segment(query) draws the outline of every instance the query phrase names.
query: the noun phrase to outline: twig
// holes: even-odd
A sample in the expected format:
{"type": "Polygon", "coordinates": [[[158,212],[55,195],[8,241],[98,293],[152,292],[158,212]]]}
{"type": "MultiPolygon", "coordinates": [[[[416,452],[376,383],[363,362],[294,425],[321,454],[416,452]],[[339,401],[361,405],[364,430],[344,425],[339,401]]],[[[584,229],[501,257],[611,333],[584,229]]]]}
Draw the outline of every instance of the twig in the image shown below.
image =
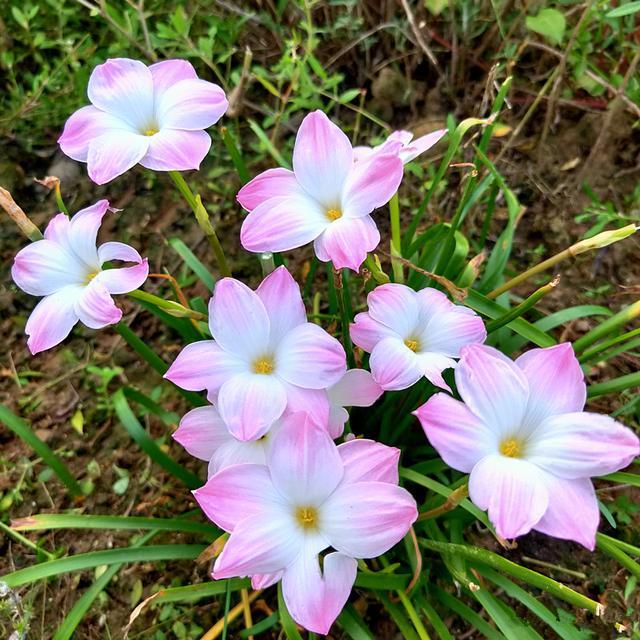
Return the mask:
{"type": "Polygon", "coordinates": [[[407,0],[400,0],[407,17],[409,24],[418,44],[433,65],[439,77],[442,78],[443,76],[436,58],[431,49],[423,37],[415,21],[415,19],[407,0]]]}

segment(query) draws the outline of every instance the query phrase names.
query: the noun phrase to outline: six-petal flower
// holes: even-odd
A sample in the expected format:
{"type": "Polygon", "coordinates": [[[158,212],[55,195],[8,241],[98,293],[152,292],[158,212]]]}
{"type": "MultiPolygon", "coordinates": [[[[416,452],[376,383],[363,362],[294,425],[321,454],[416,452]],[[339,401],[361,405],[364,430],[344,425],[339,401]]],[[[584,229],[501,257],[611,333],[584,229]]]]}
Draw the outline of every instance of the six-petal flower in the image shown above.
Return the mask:
{"type": "Polygon", "coordinates": [[[485,342],[486,332],[482,319],[469,308],[454,304],[440,291],[430,288],[425,288],[417,292],[402,284],[385,284],[374,289],[367,297],[369,310],[356,315],[354,324],[350,328],[351,338],[355,344],[371,354],[370,365],[374,380],[385,390],[400,390],[408,388],[424,376],[437,387],[449,388],[442,376],[442,371],[455,366],[462,347],[469,344],[485,342]]]}
{"type": "Polygon", "coordinates": [[[582,371],[570,344],[565,343],[550,348],[529,350],[514,362],[495,349],[481,345],[466,346],[455,372],[456,385],[463,403],[441,392],[433,396],[415,412],[430,442],[449,466],[470,474],[469,487],[471,500],[487,511],[499,535],[505,538],[515,538],[534,529],[558,538],[574,540],[593,551],[599,518],[598,504],[590,477],[607,474],[625,467],[640,453],[640,441],[632,431],[608,416],[583,411],[587,392],[582,371]]]}
{"type": "Polygon", "coordinates": [[[213,578],[220,579],[236,576],[255,576],[254,585],[263,587],[281,579],[285,601],[294,619],[308,629],[325,634],[345,604],[356,576],[356,558],[371,558],[382,554],[404,537],[417,516],[416,502],[407,491],[397,485],[398,450],[368,440],[355,440],[336,447],[326,431],[308,419],[306,414],[298,413],[285,418],[267,454],[267,465],[242,464],[230,466],[211,477],[203,487],[194,492],[196,499],[209,518],[231,535],[214,566],[213,578]],[[336,549],[323,557],[323,570],[319,565],[318,554],[329,547],[336,549]]]}
{"type": "Polygon", "coordinates": [[[164,376],[180,387],[191,390],[207,390],[232,434],[240,440],[253,440],[263,436],[288,407],[290,411],[305,408],[317,415],[317,423],[327,423],[329,407],[325,389],[338,381],[346,370],[346,356],[340,343],[317,325],[307,322],[304,306],[298,286],[285,267],[279,267],[264,280],[255,292],[238,280],[226,277],[217,283],[209,307],[209,325],[213,339],[189,344],[178,356],[164,376]]]}
{"type": "Polygon", "coordinates": [[[63,152],[75,160],[87,163],[89,177],[98,184],[107,183],[139,163],[147,168],[159,171],[174,171],[197,169],[210,148],[211,139],[204,130],[217,122],[227,109],[228,103],[223,90],[217,85],[198,78],[193,66],[185,60],[167,60],[148,66],[140,61],[122,58],[108,60],[94,69],[89,80],[88,97],[92,104],[81,108],[70,117],[58,142],[63,152]]]}
{"type": "Polygon", "coordinates": [[[93,330],[118,322],[122,316],[121,310],[115,306],[111,295],[127,293],[140,287],[148,275],[147,259],[142,259],[138,252],[128,245],[118,242],[107,242],[96,248],[97,233],[103,218],[110,209],[108,200],[101,200],[91,206],[79,211],[70,219],[63,213],[57,214],[46,228],[43,239],[26,246],[16,255],[12,270],[13,281],[26,293],[44,297],[36,306],[27,322],[28,346],[32,354],[51,348],[64,340],[78,320],[93,330]],[[133,262],[135,266],[113,269],[103,269],[103,264],[113,260],[133,262]]]}
{"type": "Polygon", "coordinates": [[[259,175],[241,189],[237,196],[241,205],[250,212],[241,228],[241,242],[245,249],[256,252],[279,252],[296,248],[313,241],[315,253],[320,260],[326,262],[332,261],[335,268],[348,268],[358,271],[368,252],[374,249],[380,241],[379,232],[370,214],[375,209],[387,203],[397,190],[403,175],[403,165],[395,151],[378,153],[368,161],[354,162],[353,148],[347,136],[320,111],[315,111],[305,117],[298,131],[293,154],[293,171],[281,168],[268,170],[259,175]]]}
{"type": "Polygon", "coordinates": [[[440,129],[415,139],[413,139],[413,134],[409,131],[400,130],[392,132],[383,143],[374,147],[360,146],[354,148],[354,159],[357,161],[363,161],[371,159],[375,154],[395,153],[399,156],[403,164],[407,164],[439,142],[442,137],[447,134],[447,129],[440,129]]]}

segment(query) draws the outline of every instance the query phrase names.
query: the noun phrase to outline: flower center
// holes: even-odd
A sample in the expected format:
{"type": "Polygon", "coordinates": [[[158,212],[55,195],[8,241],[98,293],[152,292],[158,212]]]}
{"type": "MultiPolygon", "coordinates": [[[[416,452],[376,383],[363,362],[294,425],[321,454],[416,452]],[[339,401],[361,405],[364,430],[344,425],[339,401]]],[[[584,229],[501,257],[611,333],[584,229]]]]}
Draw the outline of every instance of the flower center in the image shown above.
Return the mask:
{"type": "Polygon", "coordinates": [[[96,272],[91,272],[87,274],[84,284],[85,286],[89,284],[98,274],[97,270],[96,272]]]}
{"type": "Polygon", "coordinates": [[[338,209],[332,208],[327,210],[325,216],[331,221],[333,221],[337,220],[342,217],[342,212],[338,209]]]}
{"type": "Polygon", "coordinates": [[[314,507],[310,507],[297,507],[295,514],[296,520],[301,527],[306,530],[317,528],[317,523],[318,515],[317,511],[314,507]]]}
{"type": "Polygon", "coordinates": [[[151,128],[147,128],[143,133],[143,135],[148,136],[152,136],[158,133],[158,129],[154,127],[149,127],[151,128]]]}
{"type": "Polygon", "coordinates": [[[274,362],[269,358],[260,358],[253,363],[253,369],[255,373],[260,374],[267,375],[272,373],[274,368],[274,362]]]}
{"type": "Polygon", "coordinates": [[[522,449],[521,442],[514,438],[509,438],[502,441],[499,448],[501,454],[507,457],[516,458],[520,457],[522,453],[522,449]]]}
{"type": "Polygon", "coordinates": [[[409,338],[404,341],[405,346],[409,349],[414,352],[418,351],[420,347],[420,344],[418,340],[409,338]]]}

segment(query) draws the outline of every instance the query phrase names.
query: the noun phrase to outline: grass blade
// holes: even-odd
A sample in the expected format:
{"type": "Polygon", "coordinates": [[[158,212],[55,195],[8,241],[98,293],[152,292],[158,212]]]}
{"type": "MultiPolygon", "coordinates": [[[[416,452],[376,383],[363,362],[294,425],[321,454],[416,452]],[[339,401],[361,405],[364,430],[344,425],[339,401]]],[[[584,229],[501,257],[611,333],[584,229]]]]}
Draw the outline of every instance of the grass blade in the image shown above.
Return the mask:
{"type": "Polygon", "coordinates": [[[18,531],[31,531],[65,529],[82,529],[151,530],[178,531],[203,534],[208,537],[220,535],[220,530],[213,525],[206,523],[179,518],[166,519],[128,516],[85,515],[70,514],[39,514],[11,521],[11,529],[18,531]]]}
{"type": "Polygon", "coordinates": [[[102,565],[109,565],[121,563],[152,562],[167,560],[193,560],[206,549],[206,545],[159,545],[139,548],[131,547],[105,550],[75,555],[43,563],[15,571],[0,578],[11,588],[16,587],[46,578],[75,571],[80,571],[102,565]]]}
{"type": "Polygon", "coordinates": [[[128,404],[124,391],[120,389],[113,395],[113,405],[120,421],[131,437],[150,458],[160,466],[191,489],[199,488],[203,483],[199,477],[175,461],[171,457],[164,453],[142,426],[128,404]]]}
{"type": "Polygon", "coordinates": [[[281,580],[278,584],[278,610],[282,627],[283,630],[288,640],[302,640],[302,637],[298,631],[296,624],[287,609],[282,590],[282,583],[281,580]]]}
{"type": "Polygon", "coordinates": [[[588,397],[591,398],[607,394],[620,392],[630,388],[640,387],[640,372],[635,372],[600,383],[589,385],[587,392],[588,397]]]}
{"type": "Polygon", "coordinates": [[[28,423],[24,420],[16,415],[3,405],[0,405],[0,421],[6,425],[9,429],[35,451],[40,458],[51,468],[73,496],[82,496],[82,491],[77,481],[68,468],[46,443],[41,440],[33,431],[28,423]]]}
{"type": "Polygon", "coordinates": [[[183,260],[187,265],[205,285],[212,292],[215,284],[215,278],[208,269],[182,240],[178,238],[172,238],[167,242],[171,247],[183,260]]]}
{"type": "Polygon", "coordinates": [[[373,636],[356,610],[349,604],[345,605],[337,620],[338,623],[349,637],[352,640],[375,640],[373,636]]]}

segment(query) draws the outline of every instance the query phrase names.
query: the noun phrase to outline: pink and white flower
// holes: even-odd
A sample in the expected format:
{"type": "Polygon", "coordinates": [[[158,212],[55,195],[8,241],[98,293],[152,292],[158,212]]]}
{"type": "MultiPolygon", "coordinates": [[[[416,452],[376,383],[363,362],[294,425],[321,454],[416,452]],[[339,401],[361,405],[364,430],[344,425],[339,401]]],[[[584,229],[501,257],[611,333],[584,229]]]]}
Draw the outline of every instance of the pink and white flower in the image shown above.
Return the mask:
{"type": "Polygon", "coordinates": [[[368,407],[374,404],[383,393],[383,389],[374,381],[370,372],[362,369],[349,369],[337,383],[327,389],[330,404],[329,421],[329,433],[334,440],[343,434],[345,424],[350,417],[345,407],[368,407]]]}
{"type": "Polygon", "coordinates": [[[214,566],[213,577],[218,580],[235,576],[252,576],[254,588],[263,588],[281,579],[284,598],[292,617],[300,624],[314,632],[326,634],[347,600],[357,573],[357,558],[372,558],[384,553],[404,537],[417,516],[416,502],[406,490],[397,486],[398,450],[369,440],[354,440],[336,447],[327,432],[309,420],[305,414],[299,413],[285,418],[267,454],[267,465],[243,464],[227,467],[209,479],[205,485],[194,492],[197,501],[208,517],[231,535],[214,566]],[[330,546],[335,550],[324,556],[321,571],[318,555],[330,546]]]}
{"type": "Polygon", "coordinates": [[[355,344],[371,354],[370,367],[374,379],[384,390],[402,390],[411,386],[424,376],[435,385],[446,389],[450,388],[442,377],[442,370],[455,367],[462,347],[474,343],[482,343],[486,338],[486,330],[480,317],[469,308],[454,304],[441,292],[432,288],[425,288],[417,292],[404,285],[391,283],[376,287],[367,297],[369,310],[356,315],[355,320],[350,329],[351,338],[355,344]]]}
{"type": "Polygon", "coordinates": [[[113,303],[112,294],[128,293],[140,287],[148,276],[148,263],[131,246],[118,242],[108,242],[96,247],[97,233],[104,216],[110,210],[108,200],[102,200],[78,212],[70,219],[60,212],[51,220],[44,233],[44,239],[36,241],[22,249],[16,256],[12,269],[13,280],[25,293],[44,297],[35,307],[26,324],[27,344],[32,354],[51,348],[64,340],[78,321],[95,330],[120,321],[123,312],[113,303]],[[133,262],[133,266],[114,269],[103,269],[103,264],[113,260],[133,262]]]}
{"type": "Polygon", "coordinates": [[[187,452],[196,458],[208,462],[208,478],[229,465],[245,463],[266,464],[266,456],[281,423],[280,419],[275,421],[267,434],[256,440],[246,441],[235,438],[230,432],[215,406],[210,405],[196,408],[184,415],[177,430],[173,433],[173,438],[183,446],[187,452]]]}
{"type": "Polygon", "coordinates": [[[198,78],[193,66],[185,60],[168,60],[147,66],[140,61],[122,58],[108,60],[94,69],[89,79],[88,96],[92,104],[81,108],[70,117],[58,142],[63,152],[75,160],[87,163],[89,176],[95,183],[104,184],[138,164],[157,171],[175,171],[197,169],[209,150],[212,140],[204,130],[216,123],[229,107],[224,92],[218,85],[198,78]]]}
{"type": "Polygon", "coordinates": [[[448,465],[470,475],[469,485],[470,497],[477,506],[486,510],[499,535],[507,539],[526,534],[532,529],[562,539],[574,540],[593,551],[600,513],[591,477],[610,473],[628,466],[640,453],[640,442],[633,432],[609,416],[584,411],[586,388],[581,368],[569,342],[549,348],[532,349],[513,361],[491,347],[476,345],[465,347],[455,373],[456,385],[463,403],[441,392],[433,396],[415,412],[430,442],[448,465]]]}
{"type": "Polygon", "coordinates": [[[215,403],[230,432],[241,441],[261,438],[285,411],[305,410],[312,413],[318,423],[326,425],[328,421],[329,405],[325,389],[338,381],[346,370],[346,356],[340,343],[316,324],[307,322],[300,289],[286,268],[280,267],[266,277],[255,292],[238,280],[227,278],[218,281],[209,305],[209,325],[213,339],[187,344],[164,376],[184,389],[196,391],[207,389],[209,400],[215,403]]]}
{"type": "Polygon", "coordinates": [[[403,166],[396,152],[376,154],[370,161],[355,163],[353,148],[347,136],[322,111],[315,111],[305,117],[298,130],[293,155],[293,171],[282,168],[266,170],[241,189],[237,196],[240,203],[249,213],[241,228],[241,242],[245,249],[255,252],[277,252],[291,250],[313,241],[317,258],[325,262],[332,261],[336,268],[349,268],[357,272],[368,253],[378,245],[380,236],[375,223],[370,215],[373,210],[387,203],[396,191],[402,178],[403,166]]]}
{"type": "Polygon", "coordinates": [[[384,143],[374,147],[360,146],[354,148],[354,157],[356,161],[370,160],[375,154],[395,153],[399,156],[403,164],[407,164],[426,151],[435,145],[449,131],[446,129],[441,129],[422,136],[414,140],[412,132],[401,130],[395,131],[391,133],[384,143]]]}

